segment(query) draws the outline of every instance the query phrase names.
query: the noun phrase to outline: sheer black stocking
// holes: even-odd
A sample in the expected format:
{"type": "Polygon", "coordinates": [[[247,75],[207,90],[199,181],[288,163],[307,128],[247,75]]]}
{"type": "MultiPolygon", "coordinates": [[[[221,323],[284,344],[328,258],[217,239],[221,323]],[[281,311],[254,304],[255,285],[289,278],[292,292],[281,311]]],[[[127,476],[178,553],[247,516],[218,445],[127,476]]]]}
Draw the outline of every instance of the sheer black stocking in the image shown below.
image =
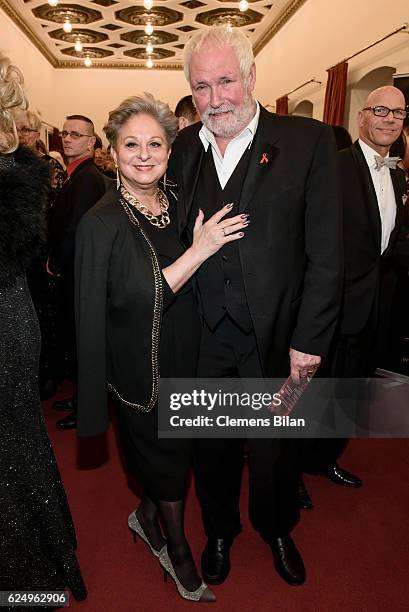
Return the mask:
{"type": "Polygon", "coordinates": [[[160,500],[159,505],[161,516],[163,520],[166,532],[168,553],[176,574],[181,583],[187,590],[192,591],[196,590],[202,582],[195,565],[191,551],[184,532],[184,513],[183,500],[171,502],[160,500]]]}
{"type": "Polygon", "coordinates": [[[149,541],[155,550],[159,550],[167,543],[162,532],[159,520],[159,513],[157,504],[145,493],[137,510],[136,515],[149,541]]]}

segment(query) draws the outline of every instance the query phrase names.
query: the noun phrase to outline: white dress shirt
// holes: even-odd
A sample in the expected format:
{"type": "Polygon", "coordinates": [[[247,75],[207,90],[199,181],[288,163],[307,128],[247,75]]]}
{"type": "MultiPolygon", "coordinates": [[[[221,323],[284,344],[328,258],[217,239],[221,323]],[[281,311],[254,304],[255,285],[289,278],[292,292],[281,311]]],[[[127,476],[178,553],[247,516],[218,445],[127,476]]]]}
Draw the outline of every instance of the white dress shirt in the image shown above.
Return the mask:
{"type": "Polygon", "coordinates": [[[389,242],[390,236],[395,226],[396,216],[396,205],[395,194],[389,168],[384,166],[377,170],[375,160],[375,156],[380,154],[359,138],[359,144],[363,152],[366,161],[369,168],[377,199],[381,221],[382,234],[381,237],[381,253],[383,253],[387,247],[389,242]]]}
{"type": "Polygon", "coordinates": [[[259,103],[256,100],[256,113],[250,122],[239,135],[232,139],[228,144],[223,157],[221,154],[219,148],[216,142],[214,134],[204,125],[200,129],[199,136],[206,152],[210,144],[212,151],[215,166],[221,187],[224,188],[235,169],[246,149],[250,147],[257,129],[259,119],[260,109],[259,103]]]}

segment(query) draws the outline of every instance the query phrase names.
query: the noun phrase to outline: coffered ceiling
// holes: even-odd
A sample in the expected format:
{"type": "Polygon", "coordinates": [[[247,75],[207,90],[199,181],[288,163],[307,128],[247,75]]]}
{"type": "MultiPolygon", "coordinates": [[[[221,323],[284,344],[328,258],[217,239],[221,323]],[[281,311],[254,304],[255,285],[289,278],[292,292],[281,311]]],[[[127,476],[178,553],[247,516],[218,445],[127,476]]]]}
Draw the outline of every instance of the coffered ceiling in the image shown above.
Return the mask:
{"type": "Polygon", "coordinates": [[[155,0],[151,10],[144,9],[143,0],[87,0],[79,2],[66,2],[62,0],[54,8],[44,0],[0,0],[0,7],[19,27],[55,68],[84,68],[84,58],[89,57],[93,61],[92,68],[145,68],[148,57],[146,46],[149,42],[153,47],[150,56],[154,64],[153,69],[181,69],[184,46],[191,33],[212,25],[223,25],[241,28],[251,40],[256,55],[306,0],[248,0],[248,10],[240,12],[238,0],[155,0]],[[148,36],[143,29],[149,19],[154,29],[152,35],[148,36]],[[73,27],[70,33],[64,31],[63,26],[68,17],[73,27]],[[79,40],[82,44],[82,51],[76,51],[74,46],[79,40]]]}

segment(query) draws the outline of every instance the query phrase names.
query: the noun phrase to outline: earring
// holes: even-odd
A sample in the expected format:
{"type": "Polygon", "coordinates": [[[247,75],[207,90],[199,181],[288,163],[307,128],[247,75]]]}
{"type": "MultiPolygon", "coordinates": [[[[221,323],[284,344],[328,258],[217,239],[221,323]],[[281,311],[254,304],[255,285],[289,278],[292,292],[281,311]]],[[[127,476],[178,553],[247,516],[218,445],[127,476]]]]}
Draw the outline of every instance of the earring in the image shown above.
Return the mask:
{"type": "Polygon", "coordinates": [[[120,188],[121,183],[119,170],[117,165],[116,167],[116,189],[119,190],[120,188]]]}
{"type": "Polygon", "coordinates": [[[163,186],[165,192],[166,190],[167,181],[166,176],[166,171],[163,178],[163,186]]]}

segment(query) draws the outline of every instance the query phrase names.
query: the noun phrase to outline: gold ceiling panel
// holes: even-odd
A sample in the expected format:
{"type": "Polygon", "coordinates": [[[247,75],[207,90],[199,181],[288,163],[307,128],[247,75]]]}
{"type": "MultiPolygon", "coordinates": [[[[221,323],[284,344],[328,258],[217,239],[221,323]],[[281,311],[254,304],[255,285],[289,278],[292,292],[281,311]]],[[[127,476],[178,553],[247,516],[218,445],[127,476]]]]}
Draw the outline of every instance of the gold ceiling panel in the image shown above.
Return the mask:
{"type": "Polygon", "coordinates": [[[154,48],[153,52],[149,56],[147,53],[145,47],[135,48],[137,49],[128,50],[124,51],[124,55],[145,61],[150,57],[155,61],[162,59],[173,57],[175,56],[175,52],[167,49],[161,48],[154,48]]]}
{"type": "Polygon", "coordinates": [[[155,27],[159,27],[168,26],[175,23],[183,21],[183,13],[166,7],[154,7],[148,11],[144,7],[133,6],[115,12],[115,16],[118,21],[123,21],[128,24],[135,26],[144,26],[149,21],[155,27]]]}
{"type": "Polygon", "coordinates": [[[178,36],[164,30],[157,30],[150,36],[145,33],[144,30],[134,30],[120,35],[121,40],[129,42],[136,45],[146,45],[149,41],[154,46],[164,45],[165,44],[178,41],[178,36]]]}
{"type": "Polygon", "coordinates": [[[61,49],[61,52],[66,55],[77,58],[79,57],[82,58],[89,57],[92,59],[104,59],[110,56],[114,56],[114,52],[110,50],[94,47],[84,46],[82,51],[78,52],[72,47],[61,49]]]}
{"type": "Polygon", "coordinates": [[[36,18],[49,21],[56,23],[64,23],[68,18],[72,24],[89,24],[101,19],[102,19],[102,15],[100,11],[92,9],[88,7],[75,4],[64,4],[66,3],[53,7],[48,4],[43,4],[31,10],[36,18]]]}
{"type": "Polygon", "coordinates": [[[207,26],[226,26],[240,28],[260,22],[264,18],[262,14],[250,9],[245,12],[240,11],[239,9],[231,8],[218,8],[212,10],[199,13],[196,17],[196,21],[207,26]]]}
{"type": "Polygon", "coordinates": [[[53,30],[48,32],[49,36],[57,40],[69,43],[75,43],[78,39],[83,45],[88,44],[94,44],[99,43],[105,40],[109,40],[108,34],[93,30],[80,28],[75,28],[75,32],[67,33],[62,29],[53,30]]]}
{"type": "Polygon", "coordinates": [[[119,68],[123,69],[144,68],[148,55],[145,47],[149,42],[153,49],[150,56],[154,63],[153,69],[182,70],[184,44],[195,31],[214,25],[229,25],[240,28],[249,38],[256,54],[295,13],[306,0],[248,0],[249,8],[243,12],[239,10],[239,0],[154,0],[152,8],[148,11],[143,5],[143,0],[88,0],[72,3],[59,0],[58,6],[52,7],[44,0],[0,0],[0,11],[6,13],[55,68],[85,68],[83,59],[88,56],[93,60],[92,68],[119,68]],[[148,19],[155,29],[150,37],[143,30],[148,19]],[[72,25],[72,32],[67,32],[61,27],[68,18],[72,25]],[[84,48],[79,52],[74,49],[75,42],[81,42],[84,48]]]}

